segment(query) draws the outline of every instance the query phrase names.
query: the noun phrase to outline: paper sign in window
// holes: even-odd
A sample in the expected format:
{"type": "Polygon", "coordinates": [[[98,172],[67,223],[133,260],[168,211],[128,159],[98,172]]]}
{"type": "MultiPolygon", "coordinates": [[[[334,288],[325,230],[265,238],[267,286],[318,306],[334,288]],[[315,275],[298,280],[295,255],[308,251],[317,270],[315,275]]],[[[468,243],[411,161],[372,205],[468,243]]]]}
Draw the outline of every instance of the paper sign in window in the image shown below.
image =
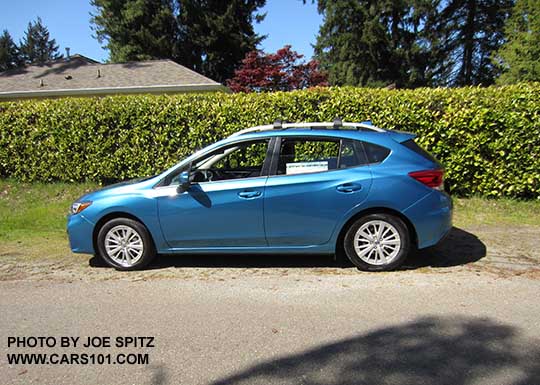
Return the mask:
{"type": "Polygon", "coordinates": [[[305,173],[319,172],[328,170],[328,161],[315,161],[311,162],[286,163],[286,174],[291,175],[305,173]]]}

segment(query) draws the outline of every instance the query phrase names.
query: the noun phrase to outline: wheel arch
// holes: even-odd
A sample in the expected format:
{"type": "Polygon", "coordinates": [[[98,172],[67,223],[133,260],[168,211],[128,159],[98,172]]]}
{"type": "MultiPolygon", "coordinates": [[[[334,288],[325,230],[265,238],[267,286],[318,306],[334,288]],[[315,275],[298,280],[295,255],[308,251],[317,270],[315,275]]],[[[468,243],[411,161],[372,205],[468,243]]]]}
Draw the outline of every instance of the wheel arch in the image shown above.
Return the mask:
{"type": "Polygon", "coordinates": [[[115,211],[106,214],[97,221],[94,227],[92,237],[92,242],[94,250],[97,254],[98,249],[97,244],[97,240],[100,229],[109,221],[114,219],[123,218],[131,219],[136,221],[142,225],[145,228],[149,235],[154,247],[155,247],[155,241],[152,233],[143,221],[139,218],[132,214],[122,211],[115,211]]]}
{"type": "Polygon", "coordinates": [[[416,230],[409,218],[408,218],[402,213],[394,209],[386,207],[371,207],[360,211],[347,220],[340,230],[336,242],[335,249],[336,253],[344,253],[343,242],[344,238],[347,231],[352,224],[357,220],[362,217],[366,215],[373,214],[386,214],[393,215],[399,218],[406,224],[412,246],[416,248],[418,245],[418,240],[416,230]]]}

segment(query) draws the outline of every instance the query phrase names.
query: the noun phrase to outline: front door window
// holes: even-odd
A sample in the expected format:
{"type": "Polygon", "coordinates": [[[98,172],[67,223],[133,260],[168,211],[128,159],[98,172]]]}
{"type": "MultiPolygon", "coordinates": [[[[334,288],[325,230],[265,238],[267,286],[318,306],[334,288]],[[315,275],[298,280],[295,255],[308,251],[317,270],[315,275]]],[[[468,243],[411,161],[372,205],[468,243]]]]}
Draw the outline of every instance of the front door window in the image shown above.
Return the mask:
{"type": "Polygon", "coordinates": [[[243,142],[230,146],[228,146],[210,154],[199,160],[192,166],[193,182],[207,182],[258,177],[263,175],[263,171],[269,140],[260,140],[258,141],[243,142]]]}

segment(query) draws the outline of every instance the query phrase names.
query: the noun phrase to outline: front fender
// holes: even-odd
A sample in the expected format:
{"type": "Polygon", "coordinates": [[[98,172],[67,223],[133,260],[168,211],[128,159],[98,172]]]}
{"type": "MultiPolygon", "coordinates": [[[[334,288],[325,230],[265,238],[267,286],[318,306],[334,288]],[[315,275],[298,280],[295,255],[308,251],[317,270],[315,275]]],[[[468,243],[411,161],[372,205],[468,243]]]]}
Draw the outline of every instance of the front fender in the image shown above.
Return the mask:
{"type": "Polygon", "coordinates": [[[132,195],[116,195],[100,199],[96,201],[87,209],[83,212],[86,219],[93,223],[94,227],[93,231],[95,231],[95,226],[106,217],[112,214],[120,214],[124,213],[136,218],[147,228],[153,240],[157,250],[159,250],[167,247],[160,228],[157,209],[157,200],[152,197],[146,196],[142,194],[132,195]]]}

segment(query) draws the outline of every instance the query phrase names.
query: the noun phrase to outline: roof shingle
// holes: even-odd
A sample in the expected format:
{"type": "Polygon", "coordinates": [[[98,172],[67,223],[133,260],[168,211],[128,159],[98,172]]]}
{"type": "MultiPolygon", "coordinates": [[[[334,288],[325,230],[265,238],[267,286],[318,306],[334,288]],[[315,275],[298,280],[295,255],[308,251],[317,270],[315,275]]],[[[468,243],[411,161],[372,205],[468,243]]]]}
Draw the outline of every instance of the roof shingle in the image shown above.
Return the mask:
{"type": "Polygon", "coordinates": [[[24,97],[34,97],[72,95],[85,95],[92,94],[97,95],[121,93],[154,93],[221,90],[226,89],[222,85],[208,78],[170,60],[157,60],[109,64],[102,64],[80,55],[73,55],[69,60],[64,59],[43,65],[29,66],[0,73],[0,99],[8,99],[24,97]]]}

